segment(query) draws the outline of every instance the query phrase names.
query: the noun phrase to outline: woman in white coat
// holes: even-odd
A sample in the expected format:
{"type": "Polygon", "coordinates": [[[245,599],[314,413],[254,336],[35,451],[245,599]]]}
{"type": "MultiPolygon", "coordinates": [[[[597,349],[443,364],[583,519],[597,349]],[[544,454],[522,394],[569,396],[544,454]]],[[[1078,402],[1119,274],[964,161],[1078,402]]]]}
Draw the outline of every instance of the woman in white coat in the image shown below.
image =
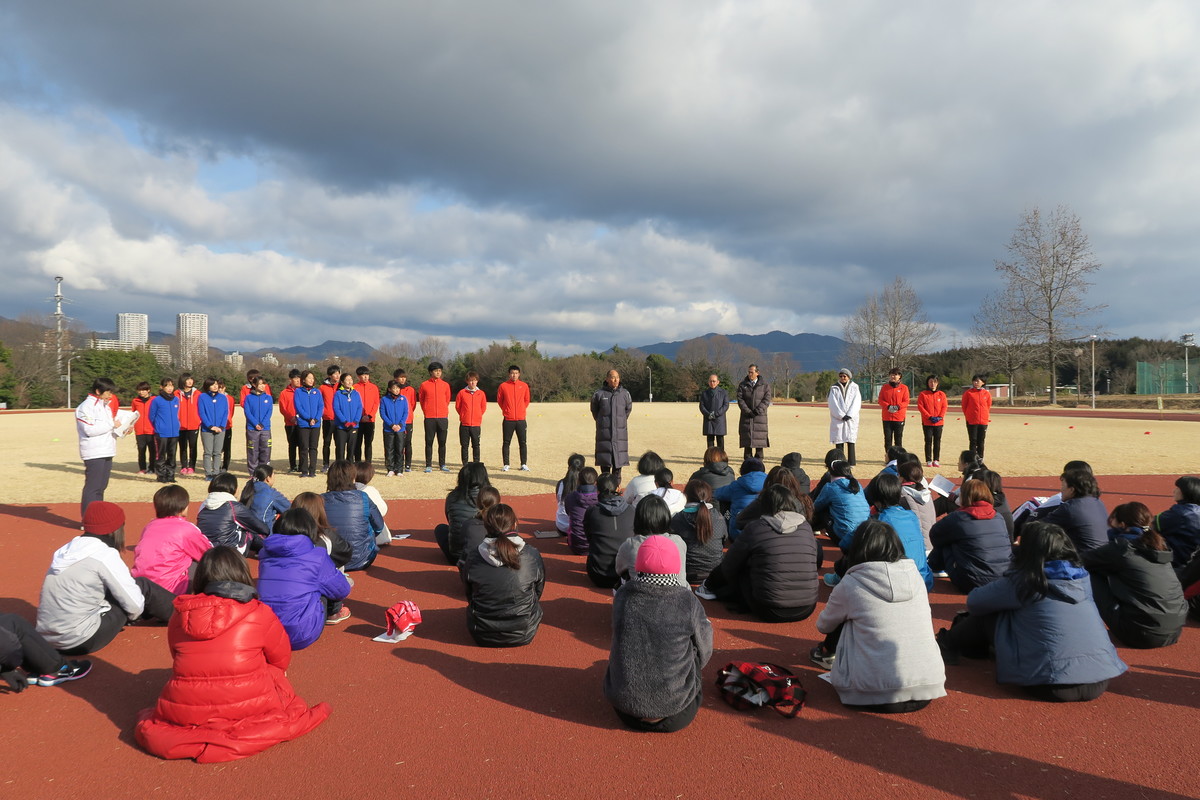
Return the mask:
{"type": "Polygon", "coordinates": [[[830,427],[830,441],[838,451],[845,453],[847,462],[852,466],[856,464],[855,450],[861,406],[861,396],[857,385],[852,382],[852,373],[846,368],[839,370],[837,381],[829,390],[828,403],[831,418],[830,427]]]}
{"type": "Polygon", "coordinates": [[[95,501],[103,500],[111,473],[113,460],[117,450],[115,434],[116,422],[110,402],[116,389],[115,382],[102,376],[94,381],[91,392],[76,408],[75,415],[80,455],[85,467],[85,477],[81,500],[81,519],[90,504],[95,501]]]}

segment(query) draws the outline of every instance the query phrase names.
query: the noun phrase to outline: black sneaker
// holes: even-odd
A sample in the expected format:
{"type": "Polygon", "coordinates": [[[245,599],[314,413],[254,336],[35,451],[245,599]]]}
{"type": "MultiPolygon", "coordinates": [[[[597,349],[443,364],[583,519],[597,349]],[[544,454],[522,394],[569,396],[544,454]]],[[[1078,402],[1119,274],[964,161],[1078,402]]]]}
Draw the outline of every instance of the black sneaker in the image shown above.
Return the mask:
{"type": "Polygon", "coordinates": [[[89,660],[67,661],[56,673],[29,677],[30,686],[35,684],[45,687],[50,687],[85,677],[89,673],[92,666],[89,660]]]}
{"type": "Polygon", "coordinates": [[[818,644],[810,653],[810,660],[815,664],[827,670],[832,670],[834,663],[837,654],[830,653],[826,650],[823,644],[818,644]]]}

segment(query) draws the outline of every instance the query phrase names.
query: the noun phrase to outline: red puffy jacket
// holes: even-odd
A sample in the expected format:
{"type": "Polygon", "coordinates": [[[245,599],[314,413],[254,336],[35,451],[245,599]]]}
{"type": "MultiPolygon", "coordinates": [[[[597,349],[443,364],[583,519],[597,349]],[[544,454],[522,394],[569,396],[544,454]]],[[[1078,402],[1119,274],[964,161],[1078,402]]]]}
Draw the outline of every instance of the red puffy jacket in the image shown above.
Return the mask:
{"type": "Polygon", "coordinates": [[[239,583],[222,583],[211,585],[219,593],[178,596],[167,636],[173,657],[173,674],[161,694],[155,708],[143,711],[134,732],[138,742],[148,751],[163,758],[192,758],[201,763],[229,761],[258,753],[278,743],[297,738],[321,724],[331,711],[324,702],[310,708],[295,694],[285,674],[292,652],[287,634],[271,608],[253,598],[253,588],[239,583]]]}

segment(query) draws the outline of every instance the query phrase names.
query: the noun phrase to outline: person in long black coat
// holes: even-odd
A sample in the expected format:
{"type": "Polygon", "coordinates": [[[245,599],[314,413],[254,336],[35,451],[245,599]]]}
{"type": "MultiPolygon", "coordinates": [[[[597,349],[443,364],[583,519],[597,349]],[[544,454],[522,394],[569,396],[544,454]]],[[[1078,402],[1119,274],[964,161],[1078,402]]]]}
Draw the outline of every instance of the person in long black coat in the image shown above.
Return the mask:
{"type": "Polygon", "coordinates": [[[724,450],[724,438],[727,432],[727,424],[726,413],[731,401],[726,391],[719,386],[720,380],[716,374],[711,374],[708,379],[708,388],[701,392],[699,400],[699,407],[703,420],[702,432],[706,437],[707,447],[716,447],[724,450]]]}
{"type": "Polygon", "coordinates": [[[767,411],[771,403],[771,390],[769,384],[761,377],[755,364],[748,366],[748,374],[739,384],[737,391],[737,401],[741,414],[739,424],[739,437],[740,445],[744,450],[744,458],[756,457],[763,458],[763,449],[769,446],[767,411]]]}
{"type": "Polygon", "coordinates": [[[632,407],[632,399],[628,391],[620,385],[620,373],[612,368],[607,374],[604,385],[593,395],[590,405],[591,412],[596,424],[595,461],[602,474],[614,473],[620,482],[621,468],[629,464],[628,449],[628,420],[632,407]]]}

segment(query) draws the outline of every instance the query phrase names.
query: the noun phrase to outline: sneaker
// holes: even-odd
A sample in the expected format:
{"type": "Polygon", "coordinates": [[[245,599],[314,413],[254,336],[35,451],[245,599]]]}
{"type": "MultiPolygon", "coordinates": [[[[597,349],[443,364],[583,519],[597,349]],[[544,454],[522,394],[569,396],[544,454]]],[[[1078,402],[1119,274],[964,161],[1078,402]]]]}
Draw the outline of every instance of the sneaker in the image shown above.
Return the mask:
{"type": "Polygon", "coordinates": [[[944,571],[939,571],[932,574],[937,578],[949,578],[948,572],[944,571]]]}
{"type": "Polygon", "coordinates": [[[424,471],[426,473],[431,473],[433,472],[433,468],[431,466],[427,466],[424,471]]]}
{"type": "Polygon", "coordinates": [[[828,573],[823,576],[823,581],[827,587],[834,587],[840,583],[841,577],[834,573],[828,573]]]}
{"type": "Polygon", "coordinates": [[[145,470],[139,470],[137,474],[139,475],[143,475],[147,474],[147,471],[145,470]]]}
{"type": "Polygon", "coordinates": [[[827,670],[832,670],[836,656],[836,654],[828,653],[823,644],[819,644],[810,651],[810,660],[815,664],[827,670]]]}
{"type": "Polygon", "coordinates": [[[68,661],[55,673],[36,676],[30,675],[28,681],[30,685],[39,685],[45,687],[50,687],[85,677],[90,671],[92,665],[90,661],[84,660],[74,661],[68,661]]]}
{"type": "Polygon", "coordinates": [[[714,593],[702,582],[695,590],[696,597],[706,600],[716,600],[718,596],[714,593]]]}
{"type": "Polygon", "coordinates": [[[441,465],[440,470],[443,472],[447,472],[447,473],[451,472],[451,470],[448,466],[444,465],[441,465]]]}
{"type": "Polygon", "coordinates": [[[510,467],[508,464],[504,464],[501,471],[506,472],[510,471],[510,467]]]}
{"type": "Polygon", "coordinates": [[[936,460],[935,459],[932,463],[933,468],[934,467],[940,467],[940,462],[936,460]]]}
{"type": "Polygon", "coordinates": [[[386,477],[392,477],[396,475],[393,471],[389,470],[386,474],[385,478],[386,477]]]}
{"type": "Polygon", "coordinates": [[[927,468],[928,467],[934,467],[936,463],[931,460],[926,463],[927,468]]]}
{"type": "Polygon", "coordinates": [[[351,617],[351,613],[348,608],[342,607],[338,612],[331,616],[327,617],[324,624],[327,625],[336,625],[347,620],[351,617]]]}
{"type": "Polygon", "coordinates": [[[528,465],[524,464],[522,464],[520,468],[521,471],[525,471],[526,472],[530,471],[528,465]]]}

